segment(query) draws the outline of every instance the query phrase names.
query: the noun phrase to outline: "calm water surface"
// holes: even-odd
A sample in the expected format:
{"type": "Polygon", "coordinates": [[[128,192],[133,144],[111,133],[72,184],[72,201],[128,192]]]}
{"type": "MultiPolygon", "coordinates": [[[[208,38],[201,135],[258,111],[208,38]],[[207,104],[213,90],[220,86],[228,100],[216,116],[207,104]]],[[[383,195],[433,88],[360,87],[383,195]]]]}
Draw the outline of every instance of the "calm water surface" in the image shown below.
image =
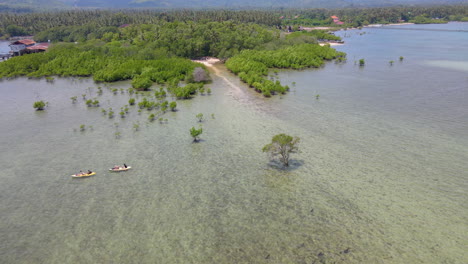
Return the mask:
{"type": "MultiPolygon", "coordinates": [[[[0,82],[1,101],[0,158],[3,167],[0,173],[0,233],[3,242],[0,248],[1,263],[392,263],[467,263],[468,179],[468,58],[468,33],[370,29],[341,31],[347,44],[336,48],[348,53],[348,62],[342,65],[331,63],[320,69],[282,72],[276,77],[293,88],[288,95],[265,99],[244,85],[220,64],[213,69],[212,95],[177,102],[179,111],[166,113],[167,124],[147,121],[148,110],[139,113],[134,106],[125,118],[104,116],[99,108],[87,108],[81,97],[98,98],[103,109],[112,108],[117,114],[131,96],[125,93],[114,94],[103,85],[104,95],[96,95],[98,85],[87,79],[56,79],[54,83],[22,78],[0,82]],[[292,155],[292,167],[282,171],[260,151],[273,135],[284,132],[301,138],[300,153],[292,155]],[[204,113],[202,142],[193,145],[188,130],[197,125],[196,113],[204,113]],[[107,168],[125,162],[134,168],[126,173],[109,173],[107,168]],[[74,179],[69,176],[87,168],[98,172],[93,178],[74,179]],[[38,100],[49,101],[49,107],[43,112],[33,111],[32,103],[38,100]],[[356,66],[353,61],[365,58],[366,67],[356,66]],[[71,96],[79,96],[76,104],[71,103],[71,96]],[[134,131],[133,124],[139,124],[139,131],[134,131]],[[88,128],[79,132],[81,123],[88,128]]],[[[468,29],[468,23],[451,23],[447,25],[414,25],[410,27],[468,29]]],[[[110,86],[127,89],[131,84],[122,82],[110,86]]]]}
{"type": "Polygon", "coordinates": [[[11,50],[9,46],[10,42],[8,41],[1,41],[0,39],[0,54],[8,54],[10,50],[11,50]]]}

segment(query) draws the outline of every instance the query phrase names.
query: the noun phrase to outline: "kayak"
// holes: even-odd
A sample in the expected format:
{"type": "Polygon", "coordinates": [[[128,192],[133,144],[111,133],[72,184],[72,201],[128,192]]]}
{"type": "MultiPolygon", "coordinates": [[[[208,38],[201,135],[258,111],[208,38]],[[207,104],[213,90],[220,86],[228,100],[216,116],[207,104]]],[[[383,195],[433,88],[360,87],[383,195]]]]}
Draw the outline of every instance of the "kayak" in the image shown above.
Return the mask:
{"type": "Polygon", "coordinates": [[[92,172],[92,173],[87,174],[89,173],[78,174],[70,175],[73,177],[87,177],[92,176],[96,174],[96,172],[92,172]]]}
{"type": "Polygon", "coordinates": [[[132,168],[130,167],[132,166],[128,166],[125,168],[126,167],[113,168],[109,169],[109,171],[118,172],[122,171],[126,171],[132,168]]]}

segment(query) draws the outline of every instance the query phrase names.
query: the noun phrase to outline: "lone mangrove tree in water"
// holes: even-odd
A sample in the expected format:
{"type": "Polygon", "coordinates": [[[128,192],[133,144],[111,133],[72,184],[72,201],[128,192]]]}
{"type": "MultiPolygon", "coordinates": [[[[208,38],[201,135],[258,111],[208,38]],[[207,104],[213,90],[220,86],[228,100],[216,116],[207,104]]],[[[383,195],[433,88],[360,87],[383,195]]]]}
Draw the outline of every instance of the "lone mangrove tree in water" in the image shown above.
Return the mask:
{"type": "Polygon", "coordinates": [[[289,166],[289,157],[290,153],[295,153],[298,149],[297,145],[300,140],[298,137],[294,137],[282,133],[274,136],[271,143],[264,146],[262,150],[264,152],[268,152],[272,158],[279,155],[280,160],[284,166],[289,166]]]}
{"type": "Polygon", "coordinates": [[[198,142],[199,140],[200,135],[203,133],[203,130],[201,126],[199,129],[197,129],[194,127],[193,126],[190,130],[190,133],[193,138],[194,143],[195,142],[198,142]]]}
{"type": "Polygon", "coordinates": [[[45,106],[46,108],[47,103],[41,100],[42,101],[38,101],[34,102],[33,107],[34,108],[37,110],[44,110],[45,106]]]}

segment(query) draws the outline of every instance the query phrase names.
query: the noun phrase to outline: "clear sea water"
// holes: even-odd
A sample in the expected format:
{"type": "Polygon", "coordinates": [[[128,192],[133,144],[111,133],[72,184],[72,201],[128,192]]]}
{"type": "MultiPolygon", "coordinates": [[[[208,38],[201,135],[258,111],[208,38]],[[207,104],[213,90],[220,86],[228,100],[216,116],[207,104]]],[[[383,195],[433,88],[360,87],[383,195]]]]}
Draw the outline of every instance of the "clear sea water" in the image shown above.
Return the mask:
{"type": "MultiPolygon", "coordinates": [[[[335,48],[348,53],[348,62],[344,64],[327,63],[323,68],[281,72],[272,76],[291,86],[291,93],[267,99],[247,87],[221,65],[212,69],[212,95],[200,95],[191,100],[178,101],[178,112],[166,112],[167,123],[149,122],[147,109],[140,113],[132,106],[124,119],[117,114],[131,96],[125,92],[114,95],[107,86],[84,79],[56,79],[53,83],[23,78],[1,81],[0,128],[1,163],[0,182],[0,258],[2,263],[468,263],[468,215],[468,32],[400,30],[366,28],[339,32],[346,44],[335,48]],[[277,162],[271,162],[261,149],[278,132],[301,137],[299,153],[293,154],[290,169],[280,169],[277,162]],[[97,108],[87,108],[81,94],[100,100],[102,109],[113,108],[117,115],[111,120],[97,108]],[[194,144],[189,134],[190,127],[199,125],[195,117],[196,113],[204,113],[202,141],[194,144]],[[69,176],[87,168],[98,172],[94,177],[78,179],[69,176]],[[107,169],[123,162],[133,167],[129,172],[111,173],[107,169]],[[46,100],[49,104],[45,111],[35,111],[31,105],[38,100],[46,100]],[[365,58],[366,66],[360,67],[353,62],[365,58]],[[97,86],[103,86],[103,95],[97,95],[97,86]],[[72,105],[71,96],[78,96],[78,102],[72,105]],[[139,123],[139,130],[134,132],[133,125],[139,123]],[[78,129],[83,123],[85,131],[78,129]]],[[[434,29],[468,29],[468,23],[451,23],[444,25],[412,25],[404,27],[434,29]]],[[[129,88],[128,81],[109,85],[113,88],[129,88]]]]}

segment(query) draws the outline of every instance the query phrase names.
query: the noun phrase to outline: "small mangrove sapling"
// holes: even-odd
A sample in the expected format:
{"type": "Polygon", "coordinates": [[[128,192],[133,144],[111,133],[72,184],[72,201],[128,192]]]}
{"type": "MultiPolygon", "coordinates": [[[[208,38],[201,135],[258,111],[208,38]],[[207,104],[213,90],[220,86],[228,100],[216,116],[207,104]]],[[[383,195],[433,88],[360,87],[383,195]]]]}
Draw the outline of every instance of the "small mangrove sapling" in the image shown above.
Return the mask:
{"type": "Polygon", "coordinates": [[[196,117],[198,120],[198,122],[202,122],[204,119],[204,117],[202,113],[198,113],[196,116],[196,117]]]}
{"type": "Polygon", "coordinates": [[[190,130],[190,134],[193,138],[194,143],[195,142],[198,142],[200,136],[203,132],[203,130],[201,126],[199,129],[197,129],[194,127],[193,126],[190,130]]]}
{"type": "Polygon", "coordinates": [[[176,111],[177,103],[174,101],[172,101],[169,105],[169,106],[171,110],[172,111],[176,111]]]}
{"type": "Polygon", "coordinates": [[[38,101],[34,102],[33,107],[34,108],[37,110],[44,110],[45,106],[46,108],[47,103],[41,100],[42,101],[38,101]]]}
{"type": "Polygon", "coordinates": [[[359,62],[359,66],[364,66],[365,64],[365,60],[364,59],[360,59],[359,62]]]}

